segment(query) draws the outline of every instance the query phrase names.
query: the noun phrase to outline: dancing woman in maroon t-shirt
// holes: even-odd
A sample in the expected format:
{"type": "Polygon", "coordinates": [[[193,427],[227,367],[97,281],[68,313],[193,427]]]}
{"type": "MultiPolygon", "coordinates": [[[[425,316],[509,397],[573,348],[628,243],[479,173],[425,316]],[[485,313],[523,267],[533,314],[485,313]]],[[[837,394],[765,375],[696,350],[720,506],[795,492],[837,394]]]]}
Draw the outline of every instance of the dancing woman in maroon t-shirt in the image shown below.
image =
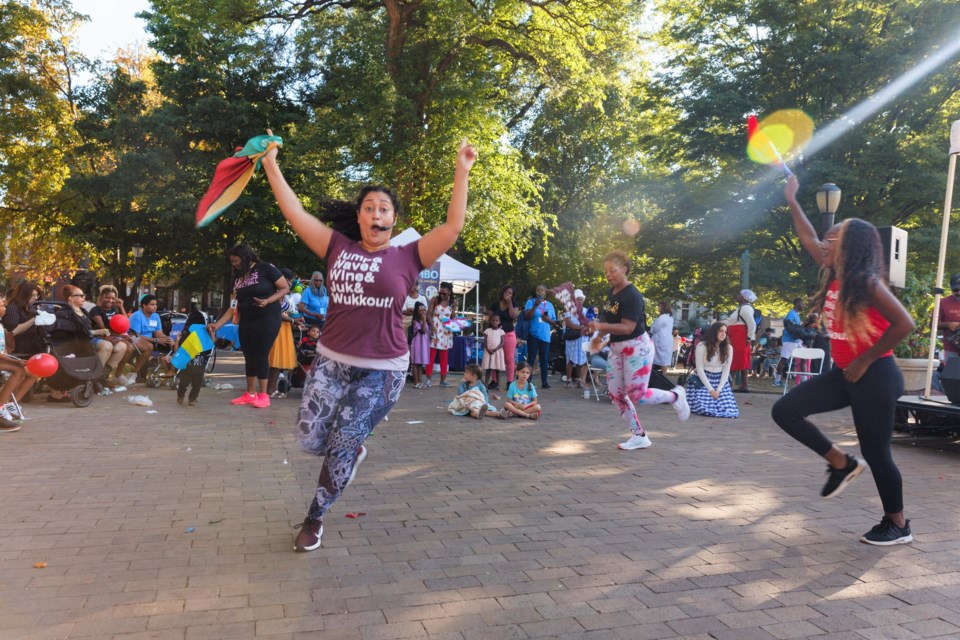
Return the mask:
{"type": "Polygon", "coordinates": [[[785,194],[800,242],[822,268],[824,275],[822,287],[813,300],[814,311],[822,310],[827,322],[834,368],[801,384],[775,404],[772,410],[773,419],[787,433],[826,459],[828,463],[828,479],[821,492],[822,497],[829,498],[839,494],[869,463],[885,513],[880,523],[861,537],[861,541],[878,546],[912,542],[909,522],[903,515],[902,478],[890,452],[896,402],[903,391],[903,379],[890,350],[914,330],[914,322],[886,285],[880,237],[875,227],[861,219],[849,219],[830,228],[821,241],[797,200],[798,182],[792,175],[786,185],[785,194]],[[851,406],[856,432],[865,461],[845,453],[823,435],[807,416],[836,410],[851,406]]]}
{"type": "Polygon", "coordinates": [[[305,244],[327,263],[330,302],[312,373],[303,391],[298,422],[298,441],[307,452],[325,456],[316,492],[295,543],[295,551],[310,551],[321,546],[322,518],[353,478],[367,451],[363,443],[396,402],[404,384],[409,355],[402,323],[402,308],[406,297],[421,270],[437,261],[455,242],[464,225],[469,173],[478,154],[464,139],[457,153],[453,189],[446,220],[415,243],[396,248],[389,243],[401,207],[394,193],[381,186],[364,187],[356,203],[330,202],[319,216],[339,228],[338,232],[306,211],[276,165],[276,147],[263,158],[263,165],[281,211],[305,244]]]}

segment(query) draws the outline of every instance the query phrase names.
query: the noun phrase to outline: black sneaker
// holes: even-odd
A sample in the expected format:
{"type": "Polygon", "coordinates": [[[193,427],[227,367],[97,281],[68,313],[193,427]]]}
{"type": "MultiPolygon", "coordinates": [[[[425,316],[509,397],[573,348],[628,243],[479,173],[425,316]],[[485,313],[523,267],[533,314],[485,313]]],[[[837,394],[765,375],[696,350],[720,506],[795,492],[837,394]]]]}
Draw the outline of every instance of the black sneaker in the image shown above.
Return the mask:
{"type": "Polygon", "coordinates": [[[177,399],[177,403],[182,405],[184,402],[185,394],[179,394],[178,392],[177,399]]]}
{"type": "Polygon", "coordinates": [[[829,477],[821,492],[822,498],[830,498],[836,496],[866,468],[866,463],[860,458],[847,454],[848,465],[842,469],[836,469],[828,464],[828,471],[829,477]]]}
{"type": "Polygon", "coordinates": [[[299,552],[311,551],[320,547],[323,530],[322,521],[312,519],[307,516],[301,525],[296,525],[301,529],[295,540],[294,551],[299,552]]]}
{"type": "Polygon", "coordinates": [[[887,516],[884,516],[879,524],[875,526],[868,532],[862,536],[861,541],[865,543],[880,546],[887,546],[910,543],[913,540],[910,528],[910,520],[905,520],[905,527],[899,527],[892,522],[887,516]]]}

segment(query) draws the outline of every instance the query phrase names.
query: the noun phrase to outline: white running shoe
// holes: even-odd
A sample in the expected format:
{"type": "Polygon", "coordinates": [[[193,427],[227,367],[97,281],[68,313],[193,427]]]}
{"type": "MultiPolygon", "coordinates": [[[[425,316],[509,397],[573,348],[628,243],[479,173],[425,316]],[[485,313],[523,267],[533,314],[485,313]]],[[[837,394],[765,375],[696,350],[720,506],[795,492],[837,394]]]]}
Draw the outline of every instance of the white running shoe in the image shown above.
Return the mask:
{"type": "Polygon", "coordinates": [[[0,409],[0,418],[12,422],[16,420],[11,413],[7,406],[2,406],[0,409]]]}
{"type": "Polygon", "coordinates": [[[618,448],[622,450],[631,450],[647,448],[653,444],[647,435],[633,435],[626,441],[618,445],[618,448]]]}
{"type": "Polygon", "coordinates": [[[365,446],[361,445],[350,476],[344,488],[345,489],[352,483],[356,476],[360,464],[364,461],[367,456],[367,450],[365,446]]]}
{"type": "Polygon", "coordinates": [[[679,420],[684,421],[688,420],[690,415],[690,408],[686,398],[685,388],[681,386],[675,386],[672,391],[676,394],[677,397],[672,406],[676,412],[679,420]]]}

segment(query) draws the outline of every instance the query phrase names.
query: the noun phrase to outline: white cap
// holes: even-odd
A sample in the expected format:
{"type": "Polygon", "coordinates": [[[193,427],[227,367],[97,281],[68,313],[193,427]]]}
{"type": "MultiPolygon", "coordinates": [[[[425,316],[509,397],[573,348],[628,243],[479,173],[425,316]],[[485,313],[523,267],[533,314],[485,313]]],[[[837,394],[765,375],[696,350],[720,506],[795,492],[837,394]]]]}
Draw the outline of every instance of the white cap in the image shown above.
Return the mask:
{"type": "Polygon", "coordinates": [[[585,295],[581,289],[576,289],[574,292],[574,298],[577,299],[583,300],[585,299],[585,295]]]}

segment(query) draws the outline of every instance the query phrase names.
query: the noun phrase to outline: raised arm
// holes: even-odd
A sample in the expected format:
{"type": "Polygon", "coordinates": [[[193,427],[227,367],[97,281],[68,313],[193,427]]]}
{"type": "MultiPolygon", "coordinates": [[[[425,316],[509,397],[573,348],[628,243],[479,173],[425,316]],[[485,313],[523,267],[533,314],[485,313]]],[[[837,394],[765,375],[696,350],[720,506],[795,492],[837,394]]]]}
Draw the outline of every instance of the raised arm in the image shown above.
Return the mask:
{"type": "Polygon", "coordinates": [[[813,226],[803,210],[796,197],[799,187],[799,183],[796,177],[792,175],[788,178],[784,191],[785,198],[790,209],[794,227],[801,244],[819,265],[823,264],[826,245],[820,240],[813,226]]]}
{"type": "MultiPolygon", "coordinates": [[[[262,164],[279,208],[296,233],[315,254],[322,258],[326,256],[329,243],[333,233],[332,229],[304,209],[296,194],[288,184],[281,172],[277,162],[278,146],[270,148],[262,159],[262,164]]],[[[268,128],[267,133],[273,135],[268,128]]]]}
{"type": "Polygon", "coordinates": [[[464,138],[457,153],[452,196],[448,208],[446,221],[433,229],[420,239],[418,247],[421,264],[429,266],[453,246],[464,225],[466,212],[469,173],[477,157],[476,149],[464,138]]]}

